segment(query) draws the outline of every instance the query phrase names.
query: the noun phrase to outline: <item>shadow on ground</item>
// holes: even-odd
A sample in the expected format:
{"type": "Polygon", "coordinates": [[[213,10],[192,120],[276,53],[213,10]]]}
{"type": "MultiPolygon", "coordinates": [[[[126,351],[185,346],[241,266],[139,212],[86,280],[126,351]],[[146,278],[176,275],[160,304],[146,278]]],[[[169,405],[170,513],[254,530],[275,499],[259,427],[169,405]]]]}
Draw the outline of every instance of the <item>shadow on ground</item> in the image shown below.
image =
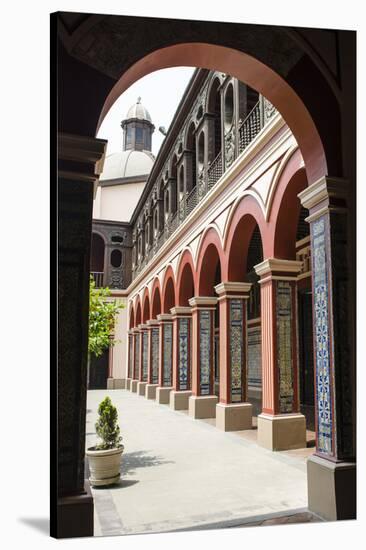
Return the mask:
{"type": "Polygon", "coordinates": [[[125,453],[122,456],[122,461],[121,474],[123,475],[127,473],[130,474],[134,474],[136,469],[141,468],[151,467],[158,466],[164,464],[174,463],[174,461],[166,460],[161,457],[154,455],[148,454],[148,451],[135,451],[137,452],[125,453]]]}
{"type": "Polygon", "coordinates": [[[50,530],[49,519],[47,518],[18,518],[18,521],[48,536],[49,536],[50,530]]]}

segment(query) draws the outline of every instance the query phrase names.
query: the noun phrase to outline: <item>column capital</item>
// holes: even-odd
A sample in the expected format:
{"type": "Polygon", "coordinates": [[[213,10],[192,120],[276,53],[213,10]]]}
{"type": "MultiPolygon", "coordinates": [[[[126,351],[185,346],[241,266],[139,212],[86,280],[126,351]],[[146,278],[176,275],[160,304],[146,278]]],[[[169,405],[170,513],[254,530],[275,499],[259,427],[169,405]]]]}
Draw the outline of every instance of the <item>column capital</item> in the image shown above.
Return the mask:
{"type": "Polygon", "coordinates": [[[314,208],[319,209],[318,215],[320,215],[331,206],[345,208],[347,199],[349,192],[349,181],[343,178],[339,178],[324,176],[298,194],[298,198],[300,199],[302,206],[310,210],[314,208]]]}
{"type": "Polygon", "coordinates": [[[297,279],[297,275],[301,272],[302,266],[302,262],[298,261],[288,260],[272,258],[268,258],[259,264],[257,264],[254,268],[257,274],[261,279],[260,283],[269,278],[282,280],[286,280],[297,279]]]}
{"type": "Polygon", "coordinates": [[[214,287],[216,293],[221,297],[244,298],[249,298],[249,293],[252,287],[252,283],[244,282],[222,282],[214,287]]]}
{"type": "Polygon", "coordinates": [[[176,317],[181,316],[190,316],[192,311],[191,307],[185,306],[176,306],[170,309],[172,316],[176,317]]]}
{"type": "Polygon", "coordinates": [[[160,322],[168,322],[172,321],[172,315],[167,313],[165,313],[157,315],[157,320],[160,322]]]}
{"type": "Polygon", "coordinates": [[[140,323],[139,328],[141,331],[146,330],[149,328],[148,324],[141,324],[140,323]]]}
{"type": "Polygon", "coordinates": [[[59,132],[58,135],[58,176],[65,179],[71,179],[94,184],[94,194],[95,196],[99,176],[102,172],[105,158],[107,144],[106,140],[59,132]]]}
{"type": "Polygon", "coordinates": [[[207,309],[215,307],[218,299],[215,297],[207,297],[197,296],[190,299],[189,298],[189,303],[191,307],[200,308],[207,308],[207,309]]]}
{"type": "Polygon", "coordinates": [[[134,336],[134,334],[138,334],[139,332],[139,328],[137,327],[135,327],[131,329],[131,332],[134,336]]]}
{"type": "Polygon", "coordinates": [[[156,319],[152,319],[147,321],[147,328],[150,328],[156,326],[156,327],[159,326],[159,321],[156,319]]]}

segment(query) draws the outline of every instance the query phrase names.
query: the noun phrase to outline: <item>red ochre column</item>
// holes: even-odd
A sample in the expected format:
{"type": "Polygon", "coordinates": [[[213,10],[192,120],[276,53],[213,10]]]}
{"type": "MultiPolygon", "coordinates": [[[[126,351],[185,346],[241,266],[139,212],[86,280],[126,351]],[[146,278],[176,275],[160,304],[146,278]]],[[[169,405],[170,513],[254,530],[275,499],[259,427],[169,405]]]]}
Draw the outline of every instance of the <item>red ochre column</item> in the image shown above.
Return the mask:
{"type": "Polygon", "coordinates": [[[139,325],[140,333],[140,360],[139,381],[137,387],[137,393],[141,396],[145,396],[145,389],[147,384],[148,372],[148,325],[146,324],[139,325]]]}
{"type": "Polygon", "coordinates": [[[316,441],[316,452],[307,460],[308,508],[327,520],[351,519],[356,518],[356,437],[355,407],[356,403],[355,348],[355,298],[354,289],[355,281],[352,258],[354,254],[351,225],[355,221],[351,218],[348,202],[353,200],[348,181],[340,178],[323,177],[299,194],[302,205],[310,211],[307,220],[310,224],[312,267],[312,292],[314,328],[313,332],[314,352],[316,441]]]}
{"type": "Polygon", "coordinates": [[[156,400],[161,404],[169,404],[170,400],[169,395],[172,389],[172,365],[173,343],[173,336],[172,315],[165,313],[157,316],[160,325],[159,354],[159,385],[156,390],[156,400]]]}
{"type": "Polygon", "coordinates": [[[107,385],[107,389],[114,389],[113,367],[113,350],[114,348],[113,343],[114,339],[114,335],[110,335],[109,338],[110,344],[108,352],[108,372],[107,385]]]}
{"type": "Polygon", "coordinates": [[[131,330],[133,337],[133,350],[132,373],[132,379],[130,385],[130,391],[135,392],[136,394],[137,388],[139,368],[139,359],[140,351],[139,353],[140,345],[140,338],[139,329],[136,327],[131,330]]]}
{"type": "Polygon", "coordinates": [[[133,370],[133,333],[131,329],[128,332],[128,349],[127,364],[127,368],[126,389],[130,390],[131,385],[132,376],[133,370]]]}
{"type": "Polygon", "coordinates": [[[220,401],[216,406],[216,426],[225,431],[232,431],[252,429],[252,405],[247,401],[247,302],[251,287],[251,283],[227,282],[216,285],[215,290],[219,297],[220,317],[220,355],[219,359],[220,377],[220,401]]]}
{"type": "Polygon", "coordinates": [[[189,415],[195,418],[215,418],[216,414],[216,405],[218,400],[214,393],[214,320],[217,298],[213,297],[197,297],[190,298],[189,303],[192,308],[192,395],[189,399],[189,415]]]}
{"type": "Polygon", "coordinates": [[[159,350],[160,330],[159,321],[154,319],[147,322],[148,330],[148,371],[147,384],[145,390],[145,397],[148,399],[156,399],[156,388],[158,387],[159,377],[159,350]]]}
{"type": "Polygon", "coordinates": [[[262,366],[262,412],[258,417],[258,443],[263,446],[272,450],[282,450],[306,447],[306,425],[305,418],[299,411],[297,328],[297,276],[301,269],[301,262],[271,258],[254,267],[260,277],[261,293],[262,366]]]}
{"type": "Polygon", "coordinates": [[[170,406],[175,410],[187,410],[189,405],[189,398],[192,394],[191,387],[191,330],[192,316],[190,307],[177,306],[171,309],[173,324],[173,389],[170,394],[170,406]]]}

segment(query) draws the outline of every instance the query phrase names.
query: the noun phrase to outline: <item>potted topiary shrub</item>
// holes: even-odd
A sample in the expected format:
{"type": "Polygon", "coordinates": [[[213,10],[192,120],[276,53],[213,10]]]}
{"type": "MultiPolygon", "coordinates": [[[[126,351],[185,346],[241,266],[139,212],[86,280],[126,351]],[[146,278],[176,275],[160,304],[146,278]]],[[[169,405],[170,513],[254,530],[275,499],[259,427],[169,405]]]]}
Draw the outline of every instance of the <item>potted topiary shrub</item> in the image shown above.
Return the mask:
{"type": "Polygon", "coordinates": [[[89,480],[92,486],[103,486],[117,483],[120,479],[120,469],[122,454],[124,447],[121,443],[120,429],[117,422],[118,416],[117,409],[112,403],[110,397],[106,397],[99,405],[98,410],[99,417],[95,425],[97,435],[102,440],[101,443],[87,449],[86,453],[89,463],[90,475],[89,480]]]}

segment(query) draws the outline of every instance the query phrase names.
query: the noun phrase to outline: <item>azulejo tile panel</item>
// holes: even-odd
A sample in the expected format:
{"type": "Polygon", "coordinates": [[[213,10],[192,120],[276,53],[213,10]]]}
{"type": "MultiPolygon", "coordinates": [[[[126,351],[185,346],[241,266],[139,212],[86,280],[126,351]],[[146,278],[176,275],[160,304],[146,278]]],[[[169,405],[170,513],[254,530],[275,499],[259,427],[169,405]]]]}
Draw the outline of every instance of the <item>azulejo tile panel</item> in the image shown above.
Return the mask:
{"type": "Polygon", "coordinates": [[[139,360],[140,352],[139,354],[140,348],[140,334],[136,334],[135,337],[135,346],[134,365],[134,378],[137,379],[139,374],[139,360]]]}
{"type": "Polygon", "coordinates": [[[248,357],[247,361],[248,365],[248,385],[255,387],[261,387],[262,380],[261,363],[261,326],[256,326],[254,327],[248,328],[248,357]]]}
{"type": "Polygon", "coordinates": [[[314,296],[315,326],[315,351],[316,361],[315,365],[316,371],[316,410],[318,426],[317,443],[317,447],[318,451],[328,454],[332,454],[332,406],[330,360],[329,348],[330,344],[329,339],[329,317],[327,267],[326,236],[326,220],[324,216],[311,223],[312,239],[312,252],[314,296]]]}
{"type": "Polygon", "coordinates": [[[187,318],[178,318],[179,344],[179,389],[182,390],[189,390],[189,350],[188,348],[190,339],[189,341],[190,320],[187,318]]]}
{"type": "Polygon", "coordinates": [[[143,361],[142,367],[143,365],[142,374],[142,379],[143,381],[147,381],[148,371],[148,332],[145,330],[143,333],[143,348],[142,363],[143,361]]]}
{"type": "Polygon", "coordinates": [[[163,386],[171,386],[172,384],[172,323],[165,323],[163,326],[163,332],[164,337],[163,344],[164,351],[163,374],[163,386]]]}
{"type": "Polygon", "coordinates": [[[243,371],[244,365],[244,352],[243,331],[244,313],[243,300],[237,299],[230,299],[230,347],[231,391],[231,402],[239,402],[243,400],[243,389],[244,375],[243,371]]]}
{"type": "Polygon", "coordinates": [[[158,384],[159,359],[159,328],[152,328],[151,341],[152,350],[151,354],[152,358],[152,384],[158,384]]]}
{"type": "Polygon", "coordinates": [[[277,336],[277,359],[279,382],[279,407],[280,413],[289,413],[293,412],[294,385],[292,362],[293,357],[292,340],[292,293],[291,284],[287,281],[278,281],[276,285],[276,314],[277,336]]]}
{"type": "Polygon", "coordinates": [[[207,310],[199,310],[199,338],[200,348],[199,352],[200,362],[200,395],[210,395],[210,384],[212,347],[211,338],[211,328],[212,320],[211,311],[207,310]]]}

